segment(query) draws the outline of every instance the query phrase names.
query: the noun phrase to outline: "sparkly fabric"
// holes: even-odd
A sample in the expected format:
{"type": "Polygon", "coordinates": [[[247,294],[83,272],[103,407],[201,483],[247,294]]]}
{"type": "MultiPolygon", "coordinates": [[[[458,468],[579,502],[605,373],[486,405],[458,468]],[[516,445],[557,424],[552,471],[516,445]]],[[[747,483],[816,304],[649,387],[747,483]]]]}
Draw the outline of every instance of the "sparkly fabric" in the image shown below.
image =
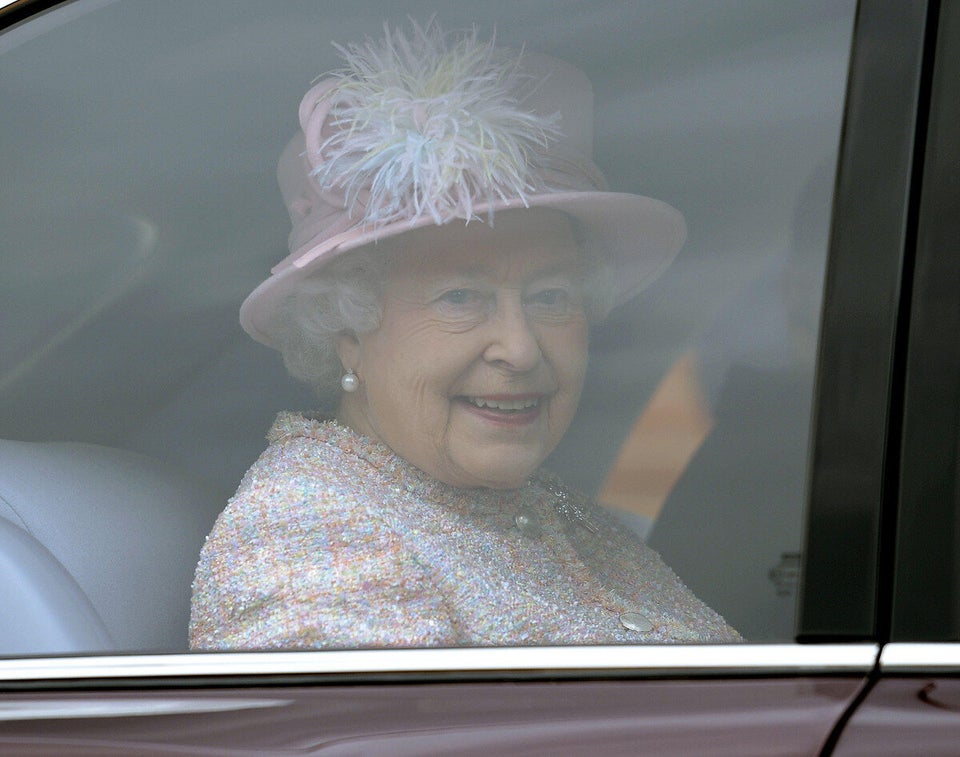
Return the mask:
{"type": "Polygon", "coordinates": [[[457,489],[437,481],[397,457],[389,449],[335,423],[282,412],[269,433],[270,446],[248,472],[203,547],[194,583],[190,638],[195,649],[326,648],[700,642],[739,641],[737,633],[693,595],[651,549],[620,531],[606,515],[547,474],[539,474],[520,490],[457,489]],[[566,518],[558,512],[558,496],[567,511],[580,514],[566,518]]]}

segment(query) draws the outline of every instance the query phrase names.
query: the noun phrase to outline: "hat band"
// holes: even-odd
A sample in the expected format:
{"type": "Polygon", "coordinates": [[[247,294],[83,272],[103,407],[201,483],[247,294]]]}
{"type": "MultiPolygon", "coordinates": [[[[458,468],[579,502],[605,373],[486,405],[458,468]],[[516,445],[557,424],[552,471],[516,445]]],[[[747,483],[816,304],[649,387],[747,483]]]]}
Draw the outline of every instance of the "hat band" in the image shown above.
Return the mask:
{"type": "MultiPolygon", "coordinates": [[[[314,256],[307,257],[309,251],[322,245],[326,248],[337,245],[324,244],[340,236],[362,231],[375,231],[381,224],[364,220],[376,215],[376,209],[368,206],[369,192],[361,191],[355,199],[352,216],[345,192],[321,191],[315,178],[311,176],[311,183],[317,199],[310,205],[303,197],[298,208],[302,214],[288,237],[288,248],[291,254],[271,270],[275,273],[292,265],[299,267],[308,263],[314,256]]],[[[590,160],[553,154],[538,172],[546,191],[537,192],[529,197],[570,192],[607,191],[607,184],[600,170],[590,160]]],[[[471,220],[457,214],[451,214],[439,220],[444,223],[459,218],[471,220]]],[[[501,197],[504,202],[520,200],[527,206],[527,197],[501,197]]]]}

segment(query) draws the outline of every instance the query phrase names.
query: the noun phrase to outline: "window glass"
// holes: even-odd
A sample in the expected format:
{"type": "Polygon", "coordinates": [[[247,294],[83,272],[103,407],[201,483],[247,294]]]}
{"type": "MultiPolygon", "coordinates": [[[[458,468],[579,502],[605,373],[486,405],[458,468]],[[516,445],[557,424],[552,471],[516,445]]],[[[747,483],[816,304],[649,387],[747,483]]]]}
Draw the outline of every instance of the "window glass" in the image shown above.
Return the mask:
{"type": "MultiPolygon", "coordinates": [[[[560,503],[598,501],[603,529],[619,528],[615,541],[559,555],[543,513],[504,509],[491,546],[459,524],[461,539],[428,541],[429,509],[414,528],[409,510],[386,516],[369,501],[343,518],[344,543],[326,542],[329,560],[320,567],[291,546],[243,595],[252,606],[283,581],[301,612],[324,600],[332,616],[369,622],[369,644],[540,643],[559,638],[539,631],[610,612],[620,635],[572,634],[568,642],[676,640],[667,633],[647,639],[648,626],[665,629],[678,594],[653,589],[652,609],[631,605],[643,580],[618,562],[627,551],[647,561],[646,540],[692,592],[750,641],[791,639],[800,547],[818,319],[854,2],[655,2],[599,0],[452,3],[327,1],[268,4],[246,0],[152,3],[93,0],[64,4],[0,36],[0,149],[6,177],[0,188],[0,460],[0,544],[19,567],[23,606],[36,608],[50,635],[0,627],[0,653],[186,648],[190,581],[205,535],[258,454],[278,411],[319,408],[313,389],[289,377],[277,352],[251,339],[238,322],[239,306],[289,252],[290,219],[276,182],[277,161],[297,130],[300,99],[324,74],[344,68],[341,46],[432,26],[518,52],[522,61],[559,60],[525,74],[531,98],[553,102],[530,134],[592,158],[610,188],[602,191],[580,162],[554,163],[604,198],[551,205],[576,220],[560,239],[555,216],[518,209],[493,227],[540,241],[523,243],[554,264],[571,238],[575,258],[599,236],[640,258],[656,247],[643,215],[681,235],[674,211],[642,211],[623,195],[652,197],[682,213],[687,236],[678,255],[662,253],[662,274],[602,320],[591,318],[588,363],[579,404],[559,391],[578,337],[563,307],[576,309],[581,278],[619,292],[630,268],[587,256],[587,273],[542,273],[535,255],[444,288],[442,311],[464,342],[463,317],[488,325],[510,311],[509,282],[521,280],[520,320],[562,336],[534,348],[549,365],[515,397],[464,410],[474,393],[500,396],[500,388],[444,385],[457,410],[518,427],[531,394],[559,417],[531,459],[553,447],[538,491],[560,503]],[[505,590],[511,619],[490,618],[470,599],[470,616],[449,607],[458,590],[494,595],[502,589],[481,581],[484,549],[507,549],[528,573],[505,590]],[[595,606],[581,609],[549,575],[555,561],[596,581],[595,606]],[[452,631],[377,636],[377,628],[402,627],[412,608],[427,619],[446,612],[452,631]],[[313,569],[353,582],[355,599],[316,599],[313,569]],[[444,554],[456,544],[480,562],[444,554]],[[467,631],[489,621],[489,635],[475,638],[467,631]],[[452,583],[438,565],[468,573],[452,583]]],[[[430,409],[400,400],[404,365],[426,383],[450,362],[454,347],[420,357],[399,333],[364,354],[370,374],[358,369],[361,431],[377,434],[430,479],[462,487],[493,483],[467,510],[509,503],[526,457],[481,462],[483,476],[429,435],[430,409]],[[396,415],[399,443],[389,434],[388,412],[368,400],[382,389],[396,415]]],[[[408,302],[438,281],[455,243],[442,239],[417,245],[417,261],[399,301],[408,302]]],[[[291,645],[350,646],[352,636],[300,635],[291,645]]],[[[415,255],[398,242],[375,247],[394,261],[415,255]]],[[[471,242],[470,250],[490,247],[490,260],[505,260],[497,242],[471,242]]],[[[516,368],[524,346],[490,361],[516,368]]],[[[593,533],[588,514],[562,527],[593,533]]],[[[259,623],[280,623],[283,607],[266,610],[259,623]]]]}

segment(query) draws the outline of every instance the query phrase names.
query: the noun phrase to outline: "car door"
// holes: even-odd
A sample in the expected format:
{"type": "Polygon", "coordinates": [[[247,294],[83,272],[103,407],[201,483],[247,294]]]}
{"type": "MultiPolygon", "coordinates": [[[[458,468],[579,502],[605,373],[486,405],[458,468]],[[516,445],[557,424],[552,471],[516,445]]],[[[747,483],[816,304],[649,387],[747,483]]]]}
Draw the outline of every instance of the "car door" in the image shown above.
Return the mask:
{"type": "MultiPolygon", "coordinates": [[[[694,590],[742,629],[748,642],[734,646],[339,650],[201,654],[136,646],[8,654],[0,663],[0,745],[13,753],[431,753],[505,753],[814,754],[845,744],[861,716],[856,704],[873,701],[879,646],[898,631],[896,608],[914,593],[899,555],[910,548],[897,520],[900,404],[907,327],[910,243],[917,231],[917,138],[932,80],[930,51],[940,4],[864,1],[854,4],[552,3],[442,7],[460,22],[499,20],[501,33],[581,59],[595,79],[599,144],[617,144],[602,159],[614,182],[629,189],[650,184],[687,200],[690,257],[648,299],[617,315],[594,339],[596,363],[574,439],[553,461],[601,499],[619,486],[607,470],[627,470],[625,520],[641,529],[694,590]],[[670,382],[692,363],[710,420],[688,446],[675,408],[667,427],[646,425],[653,400],[690,384],[670,382]],[[655,477],[623,439],[649,451],[649,435],[679,441],[668,486],[639,499],[631,480],[655,477]]],[[[284,118],[256,119],[293,99],[298,82],[284,79],[318,44],[306,31],[332,17],[342,30],[365,32],[386,7],[317,2],[270,8],[258,3],[146,4],[79,2],[17,4],[7,11],[1,47],[10,68],[6,130],[11,177],[2,205],[11,261],[7,298],[20,304],[0,383],[4,404],[0,436],[24,442],[81,441],[120,447],[205,475],[222,488],[257,451],[271,407],[255,400],[273,390],[285,402],[310,402],[240,340],[234,311],[283,231],[282,207],[270,204],[271,148],[287,137],[284,118]],[[33,254],[34,233],[51,250],[93,238],[89,267],[68,256],[33,254]],[[77,293],[59,300],[52,318],[33,295],[35,282],[77,293]],[[70,234],[78,220],[111,233],[70,234]],[[102,122],[114,106],[123,118],[102,122]]],[[[423,11],[410,2],[388,9],[391,15],[423,11]]]]}

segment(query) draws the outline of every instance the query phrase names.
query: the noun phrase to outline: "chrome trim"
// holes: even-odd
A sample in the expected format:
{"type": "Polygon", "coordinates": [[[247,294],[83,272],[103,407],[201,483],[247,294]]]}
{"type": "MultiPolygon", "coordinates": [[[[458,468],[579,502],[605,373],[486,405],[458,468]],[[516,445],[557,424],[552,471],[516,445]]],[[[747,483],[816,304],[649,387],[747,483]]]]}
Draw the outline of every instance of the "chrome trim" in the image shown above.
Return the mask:
{"type": "Polygon", "coordinates": [[[0,682],[109,679],[144,679],[278,675],[343,676],[425,675],[438,674],[469,677],[481,673],[496,673],[505,677],[535,675],[577,676],[587,674],[639,676],[682,675],[701,677],[739,675],[867,673],[874,667],[879,650],[876,644],[821,645],[769,644],[720,645],[553,647],[361,650],[300,652],[207,653],[14,659],[0,661],[0,682]]]}
{"type": "Polygon", "coordinates": [[[7,697],[0,706],[0,722],[20,722],[25,720],[86,719],[98,718],[151,717],[162,715],[171,715],[234,712],[252,709],[281,708],[289,705],[294,701],[289,699],[231,698],[205,698],[194,696],[179,698],[116,699],[99,696],[93,699],[42,699],[31,698],[21,701],[7,697]]]}
{"type": "Polygon", "coordinates": [[[944,643],[893,643],[885,645],[880,655],[879,666],[881,673],[906,673],[911,672],[926,673],[951,669],[960,670],[960,643],[942,642],[944,643]]]}

